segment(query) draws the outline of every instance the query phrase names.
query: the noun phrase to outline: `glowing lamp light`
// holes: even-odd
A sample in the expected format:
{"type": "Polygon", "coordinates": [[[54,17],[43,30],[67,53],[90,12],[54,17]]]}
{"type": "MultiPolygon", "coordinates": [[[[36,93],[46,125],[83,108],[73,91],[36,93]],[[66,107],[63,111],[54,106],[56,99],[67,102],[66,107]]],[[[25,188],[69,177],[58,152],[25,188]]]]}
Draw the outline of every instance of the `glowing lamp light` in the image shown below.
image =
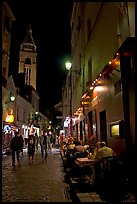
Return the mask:
{"type": "Polygon", "coordinates": [[[120,60],[116,60],[115,63],[115,65],[120,65],[120,60]]]}
{"type": "Polygon", "coordinates": [[[116,56],[119,56],[121,54],[118,52],[117,51],[116,56]]]}
{"type": "Polygon", "coordinates": [[[11,96],[10,99],[12,102],[15,101],[15,96],[11,96]]]}
{"type": "Polygon", "coordinates": [[[66,62],[65,65],[67,70],[70,70],[72,65],[70,62],[66,62]]]}
{"type": "Polygon", "coordinates": [[[6,118],[6,120],[4,121],[11,123],[14,121],[14,117],[11,113],[11,115],[7,115],[6,118]]]}
{"type": "Polygon", "coordinates": [[[94,87],[92,86],[91,85],[90,90],[93,90],[94,87]]]}
{"type": "Polygon", "coordinates": [[[82,97],[82,98],[86,98],[86,92],[82,97]]]}

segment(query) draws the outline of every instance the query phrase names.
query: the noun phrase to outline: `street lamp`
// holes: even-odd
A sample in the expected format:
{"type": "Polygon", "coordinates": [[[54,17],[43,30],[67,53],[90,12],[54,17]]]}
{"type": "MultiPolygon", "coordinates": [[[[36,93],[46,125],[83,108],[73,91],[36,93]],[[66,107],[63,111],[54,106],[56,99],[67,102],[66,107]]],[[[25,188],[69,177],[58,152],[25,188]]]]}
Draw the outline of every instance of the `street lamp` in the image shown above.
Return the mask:
{"type": "Polygon", "coordinates": [[[38,123],[41,119],[41,117],[38,111],[36,111],[34,115],[34,120],[38,121],[36,122],[38,123]]]}
{"type": "Polygon", "coordinates": [[[69,109],[70,107],[69,111],[70,121],[70,134],[72,137],[72,91],[71,78],[71,65],[72,67],[71,61],[70,63],[69,61],[65,63],[66,68],[69,72],[70,70],[70,79],[69,83],[70,93],[70,104],[68,105],[70,105],[69,109]]]}
{"type": "Polygon", "coordinates": [[[72,63],[68,61],[68,62],[65,63],[66,69],[70,71],[71,69],[72,63]]]}
{"type": "Polygon", "coordinates": [[[72,68],[72,63],[68,61],[65,63],[66,69],[67,70],[73,72],[79,75],[81,75],[81,69],[79,70],[70,69],[72,68]]]}
{"type": "Polygon", "coordinates": [[[11,96],[10,98],[11,102],[14,102],[15,100],[15,96],[11,96]]]}
{"type": "Polygon", "coordinates": [[[81,68],[80,70],[76,70],[72,69],[72,63],[69,61],[68,60],[65,64],[66,70],[68,70],[70,73],[70,78],[68,79],[70,79],[69,83],[70,91],[70,105],[69,103],[70,107],[69,113],[70,117],[70,134],[72,137],[72,72],[77,73],[75,74],[81,75],[81,68]]]}
{"type": "Polygon", "coordinates": [[[10,92],[9,97],[9,99],[5,101],[5,104],[7,104],[11,102],[14,102],[16,98],[15,95],[12,94],[12,92],[10,92]]]}

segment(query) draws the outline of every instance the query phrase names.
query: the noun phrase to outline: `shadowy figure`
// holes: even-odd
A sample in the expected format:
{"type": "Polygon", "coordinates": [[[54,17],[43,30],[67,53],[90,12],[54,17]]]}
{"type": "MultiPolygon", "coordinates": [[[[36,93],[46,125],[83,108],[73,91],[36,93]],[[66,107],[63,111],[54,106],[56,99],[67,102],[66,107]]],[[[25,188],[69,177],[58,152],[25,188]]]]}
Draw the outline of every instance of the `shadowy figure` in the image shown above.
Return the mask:
{"type": "Polygon", "coordinates": [[[19,136],[20,144],[20,154],[23,155],[23,151],[24,141],[22,135],[19,136]]]}
{"type": "Polygon", "coordinates": [[[20,164],[19,158],[20,156],[20,150],[21,142],[20,141],[18,132],[15,132],[15,136],[11,139],[10,148],[12,152],[12,166],[15,166],[15,153],[16,155],[16,156],[18,164],[20,164]]]}
{"type": "Polygon", "coordinates": [[[29,164],[34,162],[34,158],[35,148],[35,139],[33,135],[29,135],[28,140],[28,154],[29,164]]]}
{"type": "Polygon", "coordinates": [[[42,161],[44,161],[44,158],[46,162],[47,160],[47,154],[48,156],[47,151],[47,136],[45,131],[43,131],[43,134],[39,137],[41,150],[42,161]]]}

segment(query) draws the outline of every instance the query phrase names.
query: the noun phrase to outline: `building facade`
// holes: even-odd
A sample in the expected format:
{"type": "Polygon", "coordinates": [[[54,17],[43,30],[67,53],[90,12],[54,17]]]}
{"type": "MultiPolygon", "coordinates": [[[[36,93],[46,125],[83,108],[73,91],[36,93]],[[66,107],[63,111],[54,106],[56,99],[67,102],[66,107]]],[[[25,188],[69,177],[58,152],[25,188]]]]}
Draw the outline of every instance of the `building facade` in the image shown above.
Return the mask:
{"type": "MultiPolygon", "coordinates": [[[[70,106],[72,122],[72,133],[74,137],[80,140],[87,140],[94,136],[97,140],[101,140],[106,142],[108,146],[112,147],[118,155],[126,153],[131,155],[135,150],[135,75],[134,77],[135,69],[135,2],[74,2],[73,5],[71,20],[71,57],[72,67],[68,74],[66,82],[62,94],[62,99],[63,103],[70,106]],[[71,80],[67,80],[70,76],[71,80]]],[[[65,112],[66,108],[63,113],[63,117],[69,116],[70,114],[65,112]]]]}
{"type": "Polygon", "coordinates": [[[12,24],[14,20],[15,22],[15,18],[10,8],[7,3],[8,2],[2,2],[2,76],[3,76],[5,80],[6,79],[8,78],[9,68],[10,51],[11,36],[12,24]]]}

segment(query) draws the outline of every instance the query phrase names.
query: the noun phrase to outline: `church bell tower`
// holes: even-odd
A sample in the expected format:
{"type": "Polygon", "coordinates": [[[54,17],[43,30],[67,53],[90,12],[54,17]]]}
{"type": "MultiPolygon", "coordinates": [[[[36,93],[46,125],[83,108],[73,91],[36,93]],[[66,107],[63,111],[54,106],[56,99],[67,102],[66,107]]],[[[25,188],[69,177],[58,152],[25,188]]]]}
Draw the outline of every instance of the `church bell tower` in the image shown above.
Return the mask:
{"type": "Polygon", "coordinates": [[[19,57],[20,55],[19,62],[19,68],[18,73],[25,73],[25,84],[28,85],[33,86],[33,87],[36,91],[36,76],[37,68],[36,70],[37,62],[37,57],[36,46],[33,39],[32,34],[32,30],[30,26],[29,27],[26,31],[26,35],[24,40],[20,47],[20,52],[19,57]]]}

